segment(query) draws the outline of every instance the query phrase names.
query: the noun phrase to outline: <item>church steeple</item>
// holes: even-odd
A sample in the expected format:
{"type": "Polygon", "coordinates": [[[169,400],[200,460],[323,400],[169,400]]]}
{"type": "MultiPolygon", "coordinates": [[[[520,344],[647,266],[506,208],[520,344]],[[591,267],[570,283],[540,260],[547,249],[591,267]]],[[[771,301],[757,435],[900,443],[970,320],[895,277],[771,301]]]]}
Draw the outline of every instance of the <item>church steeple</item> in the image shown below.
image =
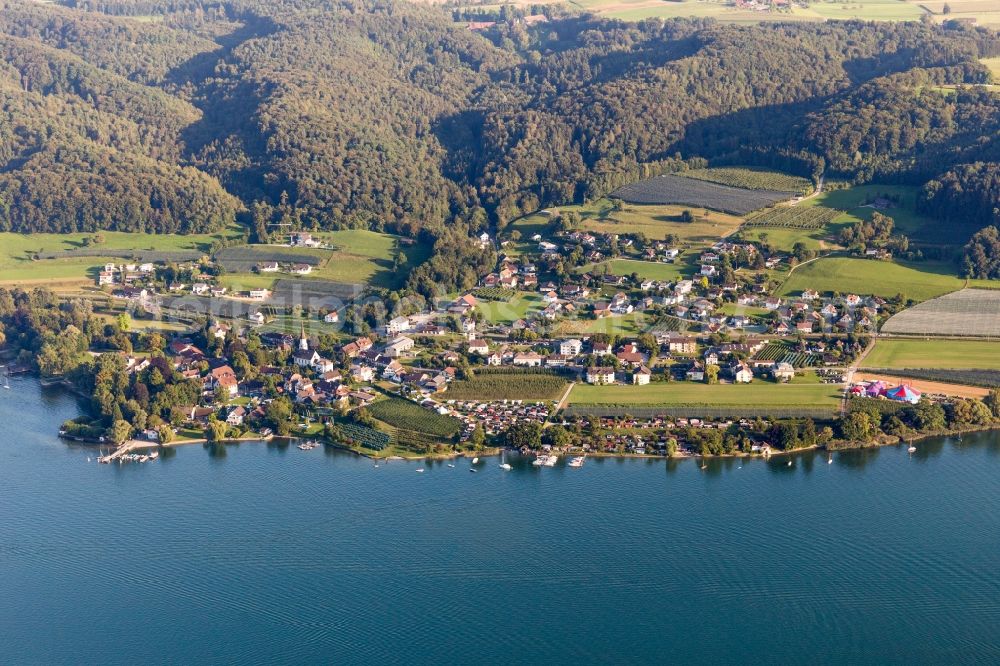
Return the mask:
{"type": "Polygon", "coordinates": [[[301,326],[301,330],[299,344],[299,350],[304,351],[309,351],[309,341],[306,336],[303,323],[301,326]]]}

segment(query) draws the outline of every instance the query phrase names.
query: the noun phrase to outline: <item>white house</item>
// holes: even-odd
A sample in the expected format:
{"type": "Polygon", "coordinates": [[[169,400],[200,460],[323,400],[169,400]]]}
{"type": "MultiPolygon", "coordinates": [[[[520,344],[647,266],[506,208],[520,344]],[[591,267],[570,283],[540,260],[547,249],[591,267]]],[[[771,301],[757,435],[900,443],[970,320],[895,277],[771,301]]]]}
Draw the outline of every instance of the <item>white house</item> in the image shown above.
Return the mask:
{"type": "Polygon", "coordinates": [[[644,385],[649,384],[652,372],[646,366],[641,366],[633,372],[632,377],[633,384],[638,385],[644,385]]]}
{"type": "Polygon", "coordinates": [[[308,264],[302,263],[296,263],[291,266],[289,270],[290,273],[298,275],[309,275],[312,271],[312,266],[308,264]]]}
{"type": "Polygon", "coordinates": [[[406,317],[400,316],[394,318],[387,323],[386,328],[388,335],[395,335],[410,330],[410,320],[406,317]]]}
{"type": "Polygon", "coordinates": [[[392,358],[397,358],[405,354],[413,349],[415,345],[414,339],[404,336],[400,336],[395,338],[386,345],[385,350],[386,355],[392,358]]]}
{"type": "Polygon", "coordinates": [[[198,295],[203,295],[208,293],[209,289],[209,285],[205,283],[194,283],[191,289],[192,293],[198,295]]]}
{"type": "Polygon", "coordinates": [[[332,311],[324,316],[324,322],[329,324],[333,323],[337,323],[339,320],[339,313],[336,311],[332,311]]]}
{"type": "Polygon", "coordinates": [[[484,340],[480,339],[475,339],[468,342],[468,352],[485,356],[489,353],[488,343],[484,340]]]}
{"type": "Polygon", "coordinates": [[[534,352],[524,352],[515,354],[512,365],[528,367],[540,367],[542,363],[542,357],[538,354],[534,352]]]}
{"type": "Polygon", "coordinates": [[[558,346],[558,353],[568,356],[576,356],[581,353],[583,345],[582,341],[578,339],[568,339],[560,342],[558,346]]]}
{"type": "Polygon", "coordinates": [[[592,384],[613,384],[615,380],[615,372],[613,367],[592,367],[587,369],[586,374],[586,382],[592,384]]]}

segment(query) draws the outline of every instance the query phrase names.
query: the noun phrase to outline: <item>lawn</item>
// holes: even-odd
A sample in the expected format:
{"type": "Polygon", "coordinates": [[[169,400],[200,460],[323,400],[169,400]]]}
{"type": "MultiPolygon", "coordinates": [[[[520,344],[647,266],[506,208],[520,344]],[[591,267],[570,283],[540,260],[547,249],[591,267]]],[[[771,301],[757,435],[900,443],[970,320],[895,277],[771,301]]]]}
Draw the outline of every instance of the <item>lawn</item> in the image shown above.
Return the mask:
{"type": "Polygon", "coordinates": [[[840,385],[809,383],[777,384],[757,379],[751,384],[725,384],[713,385],[691,382],[656,382],[643,386],[595,386],[587,384],[577,384],[571,391],[569,404],[594,404],[648,406],[659,405],[688,405],[789,407],[835,406],[842,395],[840,385]]]}
{"type": "Polygon", "coordinates": [[[644,279],[671,281],[679,279],[690,273],[691,267],[680,262],[668,263],[623,259],[613,259],[594,266],[590,269],[599,273],[603,272],[602,267],[607,266],[610,274],[622,276],[631,276],[634,272],[644,279]]]}
{"type": "Polygon", "coordinates": [[[1000,56],[996,57],[990,58],[984,58],[980,60],[991,72],[995,82],[1000,83],[1000,56]]]}
{"type": "Polygon", "coordinates": [[[536,292],[519,292],[511,301],[479,301],[477,308],[482,315],[491,323],[510,323],[527,317],[529,313],[538,313],[546,307],[541,295],[536,292]]]}
{"type": "Polygon", "coordinates": [[[865,359],[864,366],[871,368],[892,368],[901,369],[912,368],[983,369],[1000,370],[1000,342],[941,340],[909,340],[879,339],[874,348],[865,359]]]}
{"type": "Polygon", "coordinates": [[[599,333],[610,335],[635,335],[649,330],[656,322],[656,318],[648,316],[641,312],[636,312],[631,314],[606,317],[599,319],[588,318],[574,319],[565,319],[557,321],[553,328],[553,335],[562,336],[570,336],[591,335],[599,333]]]}
{"type": "Polygon", "coordinates": [[[795,269],[780,288],[780,296],[796,296],[806,289],[813,289],[823,293],[856,293],[862,295],[875,295],[888,298],[901,293],[907,298],[919,301],[927,300],[962,288],[966,282],[952,274],[950,265],[927,262],[909,265],[898,263],[846,257],[825,257],[805,264],[795,269]]]}

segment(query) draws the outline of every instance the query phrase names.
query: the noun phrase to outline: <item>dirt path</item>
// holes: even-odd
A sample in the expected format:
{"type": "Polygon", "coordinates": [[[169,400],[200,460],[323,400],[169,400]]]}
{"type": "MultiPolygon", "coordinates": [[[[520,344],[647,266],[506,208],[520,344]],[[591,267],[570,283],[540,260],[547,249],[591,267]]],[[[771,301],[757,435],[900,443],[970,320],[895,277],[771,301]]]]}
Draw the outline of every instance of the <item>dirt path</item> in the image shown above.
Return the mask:
{"type": "MultiPolygon", "coordinates": [[[[577,382],[571,382],[567,388],[559,401],[553,410],[552,415],[565,408],[569,398],[570,394],[576,383],[577,382]]],[[[553,423],[549,421],[545,423],[544,427],[549,427],[553,423]]]]}

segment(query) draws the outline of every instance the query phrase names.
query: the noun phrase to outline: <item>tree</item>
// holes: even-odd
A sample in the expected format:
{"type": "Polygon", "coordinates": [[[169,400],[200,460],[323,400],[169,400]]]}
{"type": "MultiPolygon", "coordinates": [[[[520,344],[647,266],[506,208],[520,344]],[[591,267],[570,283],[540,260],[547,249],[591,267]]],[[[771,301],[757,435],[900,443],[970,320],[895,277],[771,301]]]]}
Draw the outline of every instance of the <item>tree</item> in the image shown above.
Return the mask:
{"type": "Polygon", "coordinates": [[[536,422],[519,422],[508,429],[505,436],[506,445],[512,448],[523,448],[536,449],[540,447],[542,443],[541,437],[542,433],[542,425],[536,422]]]}
{"type": "Polygon", "coordinates": [[[119,330],[123,332],[127,332],[131,330],[132,322],[131,315],[127,312],[123,312],[117,316],[116,322],[119,330]]]}
{"type": "Polygon", "coordinates": [[[705,379],[706,383],[711,384],[717,384],[719,376],[720,369],[718,365],[712,364],[708,364],[705,368],[705,379]]]}
{"type": "Polygon", "coordinates": [[[226,437],[228,428],[225,422],[217,420],[210,420],[206,429],[206,438],[211,442],[219,442],[227,438],[226,437]]]}
{"type": "Polygon", "coordinates": [[[161,444],[167,444],[173,441],[175,436],[172,428],[169,425],[165,424],[157,428],[158,437],[161,444]]]}
{"type": "Polygon", "coordinates": [[[276,433],[281,436],[287,436],[290,431],[290,425],[289,421],[292,415],[292,403],[287,397],[280,397],[271,401],[265,408],[265,417],[276,433]]]}
{"type": "Polygon", "coordinates": [[[119,446],[125,443],[131,436],[132,432],[132,428],[129,423],[123,420],[116,420],[113,425],[110,433],[112,441],[119,446]]]}
{"type": "Polygon", "coordinates": [[[864,442],[869,442],[874,435],[876,430],[868,414],[861,411],[851,411],[839,421],[839,427],[843,438],[851,441],[864,442]]]}

